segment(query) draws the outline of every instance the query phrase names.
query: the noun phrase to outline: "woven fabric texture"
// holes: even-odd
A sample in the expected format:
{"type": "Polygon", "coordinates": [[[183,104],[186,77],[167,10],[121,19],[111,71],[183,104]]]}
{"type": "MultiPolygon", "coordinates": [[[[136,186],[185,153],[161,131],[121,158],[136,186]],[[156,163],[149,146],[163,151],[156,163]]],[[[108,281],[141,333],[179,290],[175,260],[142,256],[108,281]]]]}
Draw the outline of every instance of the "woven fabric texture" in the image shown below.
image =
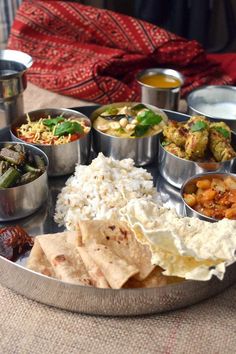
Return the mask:
{"type": "Polygon", "coordinates": [[[220,295],[188,308],[163,314],[131,318],[121,318],[97,317],[68,312],[46,306],[27,299],[7,289],[0,286],[0,342],[1,354],[41,354],[61,353],[65,354],[92,353],[98,354],[127,353],[145,353],[172,354],[176,353],[201,354],[231,354],[235,353],[236,343],[236,285],[230,288],[220,295]]]}
{"type": "Polygon", "coordinates": [[[180,70],[186,78],[182,91],[183,96],[194,88],[208,84],[233,84],[233,78],[226,74],[227,70],[222,70],[220,63],[215,61],[214,57],[208,58],[200,44],[194,40],[190,41],[175,35],[149,23],[110,11],[82,5],[78,3],[66,1],[32,0],[24,0],[20,8],[13,25],[8,47],[26,52],[33,57],[34,63],[28,72],[28,77],[31,82],[43,88],[66,95],[103,104],[112,102],[140,100],[140,88],[135,78],[137,72],[145,68],[156,67],[170,67],[180,70]]]}

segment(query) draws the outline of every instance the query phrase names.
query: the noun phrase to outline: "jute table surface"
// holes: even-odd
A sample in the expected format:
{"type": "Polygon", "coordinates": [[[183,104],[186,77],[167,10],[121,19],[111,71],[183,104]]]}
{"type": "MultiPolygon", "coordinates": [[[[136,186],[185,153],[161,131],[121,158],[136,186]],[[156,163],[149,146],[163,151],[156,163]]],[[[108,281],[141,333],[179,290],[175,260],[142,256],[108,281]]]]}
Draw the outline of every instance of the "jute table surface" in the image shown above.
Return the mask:
{"type": "MultiPolygon", "coordinates": [[[[236,352],[236,284],[217,296],[193,306],[180,310],[162,314],[132,318],[118,318],[91,316],[68,312],[46,306],[16,294],[10,290],[0,286],[0,354],[63,353],[123,353],[161,353],[165,354],[180,353],[194,354],[199,353],[215,354],[236,352]]],[[[84,102],[48,93],[29,84],[24,96],[26,112],[40,107],[68,107],[84,105],[84,102]]]]}

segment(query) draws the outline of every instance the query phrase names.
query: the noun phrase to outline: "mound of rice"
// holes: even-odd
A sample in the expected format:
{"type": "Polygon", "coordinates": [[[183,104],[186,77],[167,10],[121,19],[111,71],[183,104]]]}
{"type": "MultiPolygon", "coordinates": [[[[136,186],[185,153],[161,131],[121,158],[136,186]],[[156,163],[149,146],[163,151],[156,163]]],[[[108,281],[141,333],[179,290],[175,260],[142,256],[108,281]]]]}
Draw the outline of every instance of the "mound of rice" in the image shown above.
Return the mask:
{"type": "Polygon", "coordinates": [[[55,221],[61,225],[65,225],[68,230],[76,230],[79,219],[102,219],[119,218],[119,210],[126,205],[130,199],[134,199],[156,200],[156,190],[153,186],[152,175],[142,168],[134,167],[134,161],[131,159],[125,159],[120,161],[105,157],[101,152],[88,166],[81,165],[77,165],[74,175],[67,180],[66,185],[62,190],[57,199],[55,215],[55,221]]]}

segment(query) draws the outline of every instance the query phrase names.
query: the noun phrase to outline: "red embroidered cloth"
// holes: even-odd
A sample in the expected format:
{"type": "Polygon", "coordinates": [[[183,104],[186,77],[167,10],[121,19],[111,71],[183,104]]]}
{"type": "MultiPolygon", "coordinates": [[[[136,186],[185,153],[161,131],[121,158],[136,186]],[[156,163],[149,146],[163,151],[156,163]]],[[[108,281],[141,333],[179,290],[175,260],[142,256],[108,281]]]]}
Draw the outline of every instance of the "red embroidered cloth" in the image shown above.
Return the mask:
{"type": "Polygon", "coordinates": [[[219,64],[207,57],[203,49],[198,42],[186,40],[149,23],[110,11],[87,6],[72,2],[40,0],[24,0],[18,12],[11,33],[8,45],[9,48],[23,51],[33,56],[34,63],[28,74],[29,81],[43,88],[59,93],[103,104],[112,102],[140,100],[140,90],[135,78],[138,71],[150,67],[169,67],[174,68],[182,72],[187,77],[181,93],[184,95],[196,87],[207,84],[233,84],[233,79],[223,71],[219,64]]]}

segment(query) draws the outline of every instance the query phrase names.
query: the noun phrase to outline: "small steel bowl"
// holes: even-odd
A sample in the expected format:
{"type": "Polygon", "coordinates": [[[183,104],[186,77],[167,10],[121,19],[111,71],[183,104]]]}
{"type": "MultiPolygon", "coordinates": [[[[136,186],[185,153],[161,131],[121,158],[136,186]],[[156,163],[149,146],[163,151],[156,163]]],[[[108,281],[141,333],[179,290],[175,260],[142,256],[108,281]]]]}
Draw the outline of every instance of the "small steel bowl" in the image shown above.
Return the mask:
{"type": "Polygon", "coordinates": [[[45,153],[38,148],[29,144],[25,143],[13,142],[0,142],[0,149],[9,144],[20,144],[24,146],[26,150],[38,155],[44,160],[46,167],[45,172],[36,179],[26,184],[20,186],[2,189],[0,189],[0,220],[5,222],[18,219],[23,218],[32,214],[39,209],[42,204],[47,200],[48,194],[47,172],[48,164],[48,159],[45,153]]]}
{"type": "Polygon", "coordinates": [[[232,86],[219,86],[209,85],[194,90],[187,96],[188,114],[194,114],[203,115],[216,121],[223,121],[230,126],[231,129],[236,133],[236,87],[232,86]]]}
{"type": "MultiPolygon", "coordinates": [[[[90,156],[91,148],[91,132],[79,139],[72,142],[66,144],[54,145],[32,144],[32,145],[36,146],[42,150],[48,157],[49,161],[48,176],[60,176],[70,174],[74,172],[75,167],[76,163],[82,164],[86,164],[90,156]]],[[[81,113],[77,111],[68,109],[58,108],[46,108],[48,109],[43,109],[32,111],[28,113],[29,116],[32,121],[36,121],[42,118],[48,118],[49,115],[52,118],[61,115],[65,118],[69,118],[73,116],[73,119],[80,121],[81,118],[86,119],[91,128],[91,123],[88,117],[81,113]]],[[[23,124],[27,123],[27,118],[26,114],[25,114],[14,122],[11,127],[10,131],[12,140],[20,142],[24,142],[23,140],[18,138],[15,132],[17,127],[23,124]]]]}
{"type": "MultiPolygon", "coordinates": [[[[197,174],[209,172],[225,172],[229,173],[234,171],[236,168],[236,158],[231,159],[223,162],[197,162],[180,158],[166,150],[162,145],[163,138],[163,134],[160,134],[159,144],[158,165],[160,173],[165,180],[169,183],[175,187],[180,189],[184,182],[188,179],[197,174]]],[[[236,133],[231,132],[231,144],[236,151],[236,133]]],[[[183,114],[179,114],[177,121],[183,122],[189,119],[189,116],[183,114]]]]}
{"type": "Polygon", "coordinates": [[[180,96],[180,91],[181,87],[184,83],[184,76],[179,72],[175,70],[167,68],[148,68],[138,73],[136,79],[141,88],[141,100],[145,105],[145,103],[153,105],[163,109],[167,109],[175,111],[178,111],[178,108],[180,96]],[[175,87],[166,88],[162,88],[157,86],[153,86],[146,84],[142,83],[142,76],[150,76],[155,74],[161,74],[174,77],[179,80],[179,86],[175,87]]]}
{"type": "Polygon", "coordinates": [[[190,186],[196,181],[209,177],[221,177],[225,178],[229,176],[236,180],[236,176],[235,174],[227,173],[215,173],[210,172],[208,173],[204,173],[198,174],[186,180],[184,184],[183,184],[181,188],[180,193],[185,210],[186,215],[189,217],[196,217],[202,220],[211,222],[215,222],[219,221],[219,219],[207,216],[195,210],[187,204],[184,198],[185,189],[190,186]]]}
{"type": "MultiPolygon", "coordinates": [[[[122,159],[129,158],[133,159],[136,166],[143,166],[148,164],[152,162],[156,158],[158,151],[158,144],[160,132],[154,135],[149,137],[129,138],[124,138],[112,136],[93,128],[93,148],[96,153],[102,152],[105,156],[120,160],[122,159]]],[[[90,118],[92,122],[108,107],[114,107],[131,106],[139,104],[139,102],[120,102],[112,104],[103,106],[97,109],[91,114],[90,118]]],[[[144,104],[149,108],[165,117],[166,121],[168,120],[167,115],[161,110],[156,107],[151,105],[144,104]]]]}

